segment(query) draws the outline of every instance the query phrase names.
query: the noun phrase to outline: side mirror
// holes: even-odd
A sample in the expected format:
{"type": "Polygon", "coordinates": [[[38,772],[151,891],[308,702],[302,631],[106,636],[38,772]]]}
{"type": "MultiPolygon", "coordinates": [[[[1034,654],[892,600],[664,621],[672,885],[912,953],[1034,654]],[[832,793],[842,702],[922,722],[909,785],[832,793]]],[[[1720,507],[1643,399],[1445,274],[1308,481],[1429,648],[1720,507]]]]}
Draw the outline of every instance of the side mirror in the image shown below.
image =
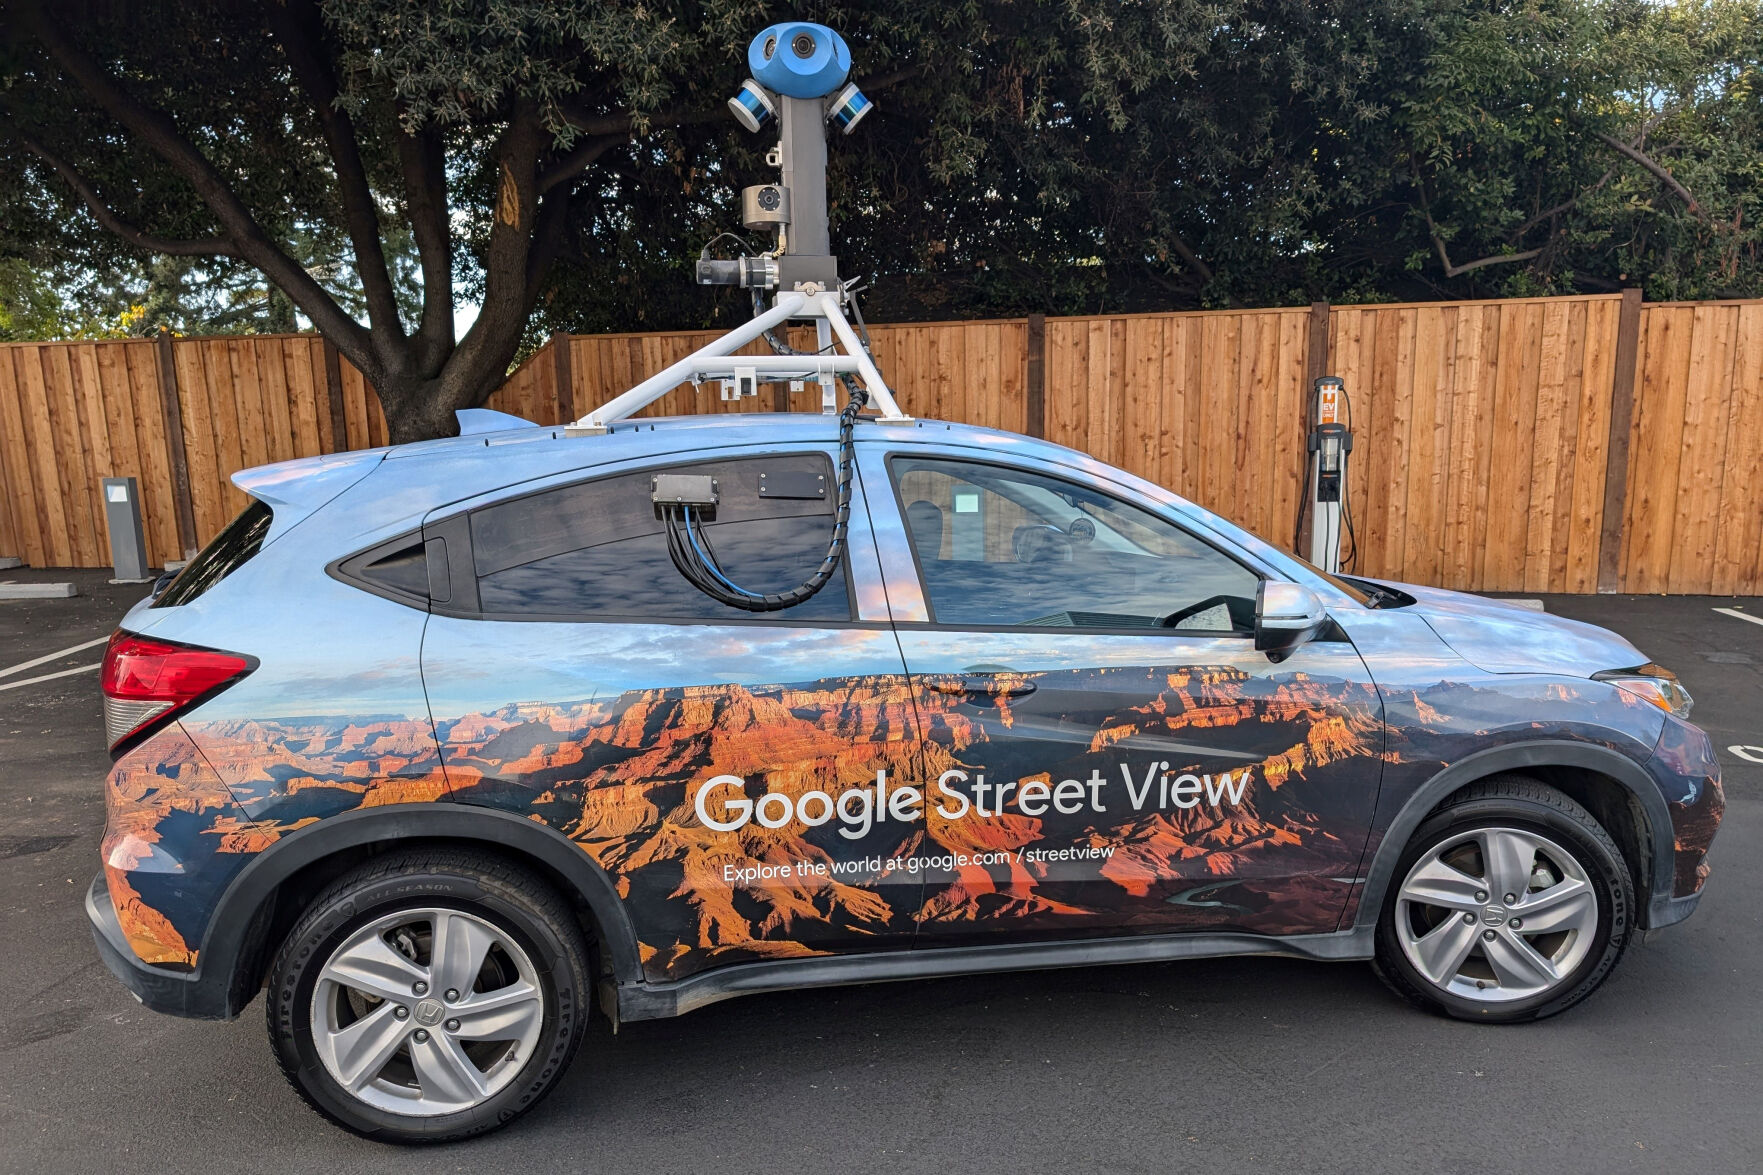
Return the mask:
{"type": "Polygon", "coordinates": [[[1270,661],[1280,662],[1305,643],[1316,637],[1329,619],[1323,602],[1311,588],[1289,582],[1263,581],[1258,589],[1256,603],[1255,648],[1268,654],[1270,661]]]}

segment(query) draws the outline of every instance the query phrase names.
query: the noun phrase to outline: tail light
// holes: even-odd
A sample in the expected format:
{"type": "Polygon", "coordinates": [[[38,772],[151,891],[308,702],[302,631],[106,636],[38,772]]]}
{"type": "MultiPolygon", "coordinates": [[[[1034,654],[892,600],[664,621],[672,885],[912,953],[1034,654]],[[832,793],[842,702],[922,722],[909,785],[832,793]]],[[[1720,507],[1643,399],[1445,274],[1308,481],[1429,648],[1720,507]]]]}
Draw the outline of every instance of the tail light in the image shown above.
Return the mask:
{"type": "Polygon", "coordinates": [[[107,740],[111,749],[236,681],[256,667],[254,661],[235,654],[174,644],[118,630],[112,636],[103,659],[101,677],[107,740]]]}

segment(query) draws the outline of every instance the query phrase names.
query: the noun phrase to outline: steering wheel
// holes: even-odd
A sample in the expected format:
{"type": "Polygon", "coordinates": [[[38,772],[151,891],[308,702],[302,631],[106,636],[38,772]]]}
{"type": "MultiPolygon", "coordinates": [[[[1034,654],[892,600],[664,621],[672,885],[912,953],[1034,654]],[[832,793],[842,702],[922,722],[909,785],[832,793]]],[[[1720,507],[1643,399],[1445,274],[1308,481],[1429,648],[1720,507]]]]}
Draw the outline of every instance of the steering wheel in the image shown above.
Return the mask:
{"type": "Polygon", "coordinates": [[[1018,527],[1012,537],[1013,554],[1018,564],[1067,563],[1072,562],[1073,546],[1070,536],[1055,526],[1030,524],[1018,527]]]}
{"type": "Polygon", "coordinates": [[[1166,628],[1176,628],[1184,621],[1196,615],[1221,606],[1228,607],[1228,597],[1219,593],[1156,619],[1155,627],[1166,628]]]}

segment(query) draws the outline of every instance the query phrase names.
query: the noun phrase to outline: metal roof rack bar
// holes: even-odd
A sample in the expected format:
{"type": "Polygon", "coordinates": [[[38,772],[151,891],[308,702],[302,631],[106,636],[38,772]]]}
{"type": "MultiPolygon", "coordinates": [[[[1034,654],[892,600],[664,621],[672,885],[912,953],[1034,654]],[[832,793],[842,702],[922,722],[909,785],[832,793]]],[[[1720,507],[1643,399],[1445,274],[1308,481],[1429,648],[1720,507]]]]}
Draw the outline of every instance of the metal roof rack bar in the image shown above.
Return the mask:
{"type": "Polygon", "coordinates": [[[682,383],[736,378],[737,369],[776,379],[813,378],[823,375],[856,374],[885,423],[906,423],[912,420],[902,412],[866,349],[844,315],[841,292],[814,288],[811,283],[807,288],[779,294],[773,307],[566,426],[568,436],[603,435],[614,424],[647,407],[682,383]],[[793,319],[823,319],[846,351],[842,354],[752,356],[733,354],[740,348],[793,319]]]}

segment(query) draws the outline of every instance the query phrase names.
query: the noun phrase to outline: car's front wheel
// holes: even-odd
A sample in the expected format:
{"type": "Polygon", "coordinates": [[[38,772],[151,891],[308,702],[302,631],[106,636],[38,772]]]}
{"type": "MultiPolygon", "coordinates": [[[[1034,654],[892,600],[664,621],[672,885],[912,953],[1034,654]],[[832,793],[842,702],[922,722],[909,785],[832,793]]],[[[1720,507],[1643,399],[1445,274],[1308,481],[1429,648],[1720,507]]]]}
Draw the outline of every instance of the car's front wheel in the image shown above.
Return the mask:
{"type": "Polygon", "coordinates": [[[588,974],[582,933],[561,897],[532,874],[495,858],[454,849],[388,854],[338,879],[314,900],[283,943],[271,970],[267,1004],[270,1037],[284,1073],[309,1104],[348,1129],[389,1142],[453,1141],[499,1127],[538,1103],[560,1077],[580,1043],[588,1012],[588,974]]]}
{"type": "Polygon", "coordinates": [[[1417,828],[1397,867],[1395,887],[1382,910],[1377,937],[1376,970],[1395,991],[1417,1004],[1460,1018],[1504,1022],[1540,1019],[1570,1008],[1597,988],[1619,960],[1631,930],[1634,890],[1630,873],[1609,834],[1584,807],[1557,791],[1522,776],[1490,778],[1461,793],[1417,828]]]}

